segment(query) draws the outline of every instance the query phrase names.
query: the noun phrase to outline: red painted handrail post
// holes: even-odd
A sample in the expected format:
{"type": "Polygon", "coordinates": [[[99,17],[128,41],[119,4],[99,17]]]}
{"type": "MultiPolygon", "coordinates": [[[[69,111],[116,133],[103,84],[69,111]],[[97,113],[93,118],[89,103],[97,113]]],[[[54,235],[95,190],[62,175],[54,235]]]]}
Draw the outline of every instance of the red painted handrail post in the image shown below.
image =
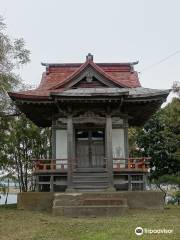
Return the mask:
{"type": "Polygon", "coordinates": [[[132,160],[128,159],[128,169],[131,169],[131,161],[132,160]]]}
{"type": "Polygon", "coordinates": [[[43,170],[46,170],[46,164],[43,164],[43,170]]]}

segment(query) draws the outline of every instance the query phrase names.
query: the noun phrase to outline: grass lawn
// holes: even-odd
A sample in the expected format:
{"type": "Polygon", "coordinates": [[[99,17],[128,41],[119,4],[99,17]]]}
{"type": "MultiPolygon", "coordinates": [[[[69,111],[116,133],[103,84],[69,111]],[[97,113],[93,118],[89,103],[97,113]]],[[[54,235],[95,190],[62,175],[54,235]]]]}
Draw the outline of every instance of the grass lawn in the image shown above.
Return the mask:
{"type": "Polygon", "coordinates": [[[48,240],[116,240],[147,239],[154,239],[159,240],[163,239],[176,240],[180,239],[180,207],[170,207],[160,211],[154,210],[130,210],[126,216],[113,218],[76,218],[54,217],[49,213],[41,212],[36,212],[17,210],[15,206],[4,207],[0,206],[0,240],[48,240]],[[135,236],[134,229],[138,226],[151,229],[173,229],[173,234],[144,234],[141,236],[135,236]]]}

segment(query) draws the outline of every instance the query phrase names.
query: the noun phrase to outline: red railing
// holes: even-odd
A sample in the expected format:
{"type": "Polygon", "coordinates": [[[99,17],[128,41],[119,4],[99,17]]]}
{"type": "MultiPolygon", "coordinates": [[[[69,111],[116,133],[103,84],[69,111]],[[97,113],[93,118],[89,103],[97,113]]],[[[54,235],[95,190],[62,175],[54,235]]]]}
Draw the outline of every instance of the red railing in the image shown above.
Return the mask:
{"type": "Polygon", "coordinates": [[[59,170],[66,170],[68,166],[67,159],[36,159],[38,160],[34,160],[34,170],[37,171],[46,171],[50,170],[48,171],[59,170]]]}
{"type": "MultiPolygon", "coordinates": [[[[139,158],[113,158],[113,168],[115,171],[128,170],[143,170],[147,171],[149,167],[149,160],[152,158],[148,157],[141,157],[139,158]]],[[[34,160],[34,171],[67,171],[68,165],[68,159],[36,159],[38,160],[34,160]]],[[[71,162],[73,162],[72,167],[73,169],[77,167],[77,159],[71,162]]]]}
{"type": "Polygon", "coordinates": [[[146,170],[146,172],[149,168],[150,160],[152,158],[148,157],[140,157],[138,158],[113,158],[113,169],[117,171],[121,171],[122,169],[135,170],[146,170]]]}

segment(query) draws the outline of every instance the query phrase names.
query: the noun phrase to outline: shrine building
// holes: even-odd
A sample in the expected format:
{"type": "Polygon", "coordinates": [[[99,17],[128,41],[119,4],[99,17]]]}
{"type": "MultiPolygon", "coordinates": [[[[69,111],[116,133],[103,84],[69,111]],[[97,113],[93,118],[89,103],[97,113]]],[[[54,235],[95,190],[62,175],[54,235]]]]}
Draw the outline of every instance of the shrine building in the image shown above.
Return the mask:
{"type": "Polygon", "coordinates": [[[138,62],[118,63],[94,63],[92,54],[88,54],[84,63],[41,63],[45,68],[40,84],[36,89],[18,92],[10,92],[9,95],[19,109],[33,122],[40,127],[51,127],[52,131],[52,155],[47,159],[36,159],[33,173],[36,180],[36,192],[91,192],[122,191],[126,190],[133,191],[146,189],[147,177],[149,173],[149,166],[150,156],[133,157],[129,156],[128,135],[128,127],[143,126],[160,107],[169,94],[169,90],[164,90],[145,88],[141,86],[137,72],[134,68],[138,62]]]}

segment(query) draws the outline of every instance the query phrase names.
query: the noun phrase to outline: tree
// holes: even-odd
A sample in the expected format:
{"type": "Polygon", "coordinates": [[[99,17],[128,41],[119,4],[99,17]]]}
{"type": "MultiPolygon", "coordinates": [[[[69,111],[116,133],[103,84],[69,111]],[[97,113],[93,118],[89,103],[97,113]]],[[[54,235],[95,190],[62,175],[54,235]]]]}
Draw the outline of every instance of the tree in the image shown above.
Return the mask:
{"type": "MultiPolygon", "coordinates": [[[[4,145],[5,136],[9,126],[9,122],[11,118],[9,116],[14,114],[13,110],[15,110],[15,108],[10,100],[8,94],[7,96],[7,91],[14,90],[19,87],[21,82],[19,76],[13,72],[15,69],[29,62],[29,58],[30,52],[25,48],[25,44],[23,38],[17,39],[10,39],[6,32],[6,25],[2,16],[0,16],[0,146],[4,145]]],[[[4,153],[0,151],[0,168],[2,168],[5,163],[6,158],[4,158],[4,153]]]]}
{"type": "Polygon", "coordinates": [[[164,202],[165,204],[166,195],[167,197],[168,188],[168,184],[172,185],[173,184],[179,186],[180,186],[180,176],[166,175],[161,175],[163,176],[159,176],[158,179],[154,179],[154,181],[153,181],[156,185],[164,194],[164,202]]]}
{"type": "Polygon", "coordinates": [[[174,93],[179,97],[180,97],[180,81],[174,81],[172,88],[174,93]]]}
{"type": "Polygon", "coordinates": [[[7,91],[13,90],[19,86],[21,82],[19,76],[15,74],[14,70],[22,66],[30,61],[30,51],[25,48],[25,43],[23,39],[21,38],[12,40],[7,34],[5,30],[6,30],[6,26],[4,22],[4,20],[2,16],[0,16],[0,117],[4,116],[5,112],[9,114],[12,108],[10,103],[9,98],[7,95],[7,91]]]}
{"type": "MultiPolygon", "coordinates": [[[[11,175],[15,174],[12,167],[12,163],[10,165],[10,161],[13,162],[17,158],[13,158],[17,152],[12,150],[17,148],[17,143],[21,144],[20,145],[20,149],[21,151],[17,154],[22,155],[22,143],[18,142],[17,137],[22,138],[23,143],[23,132],[26,128],[28,126],[26,118],[20,116],[19,118],[15,117],[15,118],[11,116],[17,115],[17,109],[14,107],[7,94],[7,90],[8,91],[16,90],[22,87],[22,82],[19,76],[15,74],[15,70],[22,66],[30,61],[30,51],[25,48],[25,43],[22,38],[16,39],[12,39],[7,35],[6,30],[6,25],[2,16],[0,16],[0,171],[2,170],[11,175]],[[19,131],[21,130],[21,137],[17,128],[19,123],[19,131]],[[17,130],[17,134],[15,133],[15,129],[17,130]],[[16,128],[14,129],[14,125],[16,128]],[[21,121],[21,127],[20,123],[21,121]],[[25,127],[25,129],[22,128],[25,127]]],[[[21,188],[26,191],[26,186],[24,178],[27,179],[26,173],[22,177],[21,188]]],[[[32,134],[34,129],[32,126],[31,132],[32,134]]],[[[19,164],[17,169],[21,169],[19,164]]],[[[26,150],[29,151],[28,145],[26,150]]],[[[24,161],[25,157],[21,160],[24,161]]],[[[25,173],[21,171],[23,175],[25,173]]],[[[25,148],[24,151],[25,154],[25,148]]]]}
{"type": "Polygon", "coordinates": [[[51,154],[51,132],[49,128],[45,129],[39,128],[35,125],[23,115],[16,117],[9,121],[9,125],[4,138],[4,144],[0,146],[0,150],[5,160],[4,168],[8,172],[12,172],[17,178],[19,183],[20,191],[34,190],[34,182],[32,177],[33,165],[33,159],[41,159],[46,158],[44,159],[50,158],[51,154]]]}
{"type": "Polygon", "coordinates": [[[158,180],[158,178],[164,175],[179,176],[180,166],[180,98],[174,98],[171,103],[170,103],[164,108],[160,110],[146,123],[144,127],[139,133],[137,137],[137,145],[144,151],[144,155],[152,158],[150,162],[151,170],[151,178],[158,180]]]}
{"type": "Polygon", "coordinates": [[[141,157],[142,155],[141,148],[140,150],[137,144],[137,139],[141,130],[141,128],[135,127],[131,127],[131,129],[130,127],[128,131],[129,149],[129,153],[130,157],[141,157]]]}

